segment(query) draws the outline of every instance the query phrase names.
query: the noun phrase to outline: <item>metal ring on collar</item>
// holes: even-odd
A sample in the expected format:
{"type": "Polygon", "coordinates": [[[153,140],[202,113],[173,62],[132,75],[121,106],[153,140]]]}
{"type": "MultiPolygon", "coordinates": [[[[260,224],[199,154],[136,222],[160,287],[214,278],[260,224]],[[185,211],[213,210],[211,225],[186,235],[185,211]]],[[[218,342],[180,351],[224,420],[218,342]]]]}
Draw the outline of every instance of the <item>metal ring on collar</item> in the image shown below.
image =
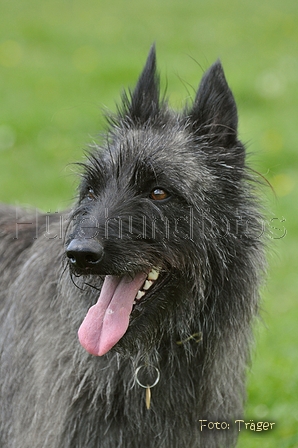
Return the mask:
{"type": "Polygon", "coordinates": [[[135,377],[137,384],[141,387],[146,389],[149,388],[156,386],[160,379],[160,374],[159,369],[154,366],[150,365],[142,365],[138,367],[135,372],[135,377]],[[142,368],[147,368],[149,367],[152,369],[154,369],[157,375],[156,380],[152,383],[154,384],[148,385],[149,384],[145,385],[143,384],[139,381],[138,376],[139,373],[142,368]]]}

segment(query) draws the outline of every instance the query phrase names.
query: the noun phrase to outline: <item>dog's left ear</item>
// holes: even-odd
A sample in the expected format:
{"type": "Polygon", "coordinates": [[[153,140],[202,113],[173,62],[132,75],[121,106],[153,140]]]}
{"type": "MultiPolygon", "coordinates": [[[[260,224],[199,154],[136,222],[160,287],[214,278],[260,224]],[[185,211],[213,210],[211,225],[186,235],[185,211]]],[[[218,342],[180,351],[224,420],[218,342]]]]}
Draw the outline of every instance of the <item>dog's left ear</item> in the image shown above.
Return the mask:
{"type": "Polygon", "coordinates": [[[226,147],[235,144],[237,140],[237,132],[238,120],[236,104],[232,93],[227,83],[221,63],[218,61],[210,67],[203,77],[201,82],[192,108],[188,114],[189,119],[190,119],[194,130],[197,135],[208,135],[214,141],[222,146],[226,147]]]}
{"type": "Polygon", "coordinates": [[[135,88],[130,94],[130,98],[124,98],[124,104],[126,111],[126,113],[133,122],[137,124],[143,124],[149,120],[157,116],[159,109],[159,79],[156,70],[156,56],[155,45],[152,45],[146,63],[135,88]]]}

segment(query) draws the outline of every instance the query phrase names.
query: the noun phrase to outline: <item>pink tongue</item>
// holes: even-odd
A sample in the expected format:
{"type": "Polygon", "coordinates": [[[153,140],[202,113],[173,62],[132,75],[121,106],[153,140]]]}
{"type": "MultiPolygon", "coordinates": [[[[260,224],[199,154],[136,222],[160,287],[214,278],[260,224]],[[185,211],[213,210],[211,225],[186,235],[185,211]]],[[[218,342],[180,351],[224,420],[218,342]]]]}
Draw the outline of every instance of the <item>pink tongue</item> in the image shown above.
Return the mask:
{"type": "Polygon", "coordinates": [[[78,331],[79,340],[82,346],[92,355],[101,356],[108,352],[121,338],[127,330],[129,323],[129,318],[137,292],[142,286],[147,276],[145,273],[140,273],[133,279],[127,276],[119,277],[108,275],[105,278],[99,298],[96,304],[90,308],[85,318],[78,331]]]}

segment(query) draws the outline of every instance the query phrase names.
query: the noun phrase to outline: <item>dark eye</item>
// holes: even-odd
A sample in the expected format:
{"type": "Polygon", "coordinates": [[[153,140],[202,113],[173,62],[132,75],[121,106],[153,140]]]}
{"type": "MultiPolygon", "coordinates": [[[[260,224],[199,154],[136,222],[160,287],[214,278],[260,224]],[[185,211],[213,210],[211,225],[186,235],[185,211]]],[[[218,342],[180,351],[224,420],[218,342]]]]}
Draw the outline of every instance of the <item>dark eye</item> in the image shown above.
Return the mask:
{"type": "Polygon", "coordinates": [[[95,200],[95,195],[94,191],[90,186],[88,189],[87,196],[86,194],[87,199],[91,201],[94,200],[95,200]]]}
{"type": "Polygon", "coordinates": [[[170,196],[168,192],[161,188],[155,188],[155,189],[151,191],[150,196],[149,194],[150,199],[157,201],[162,201],[169,198],[170,196]]]}

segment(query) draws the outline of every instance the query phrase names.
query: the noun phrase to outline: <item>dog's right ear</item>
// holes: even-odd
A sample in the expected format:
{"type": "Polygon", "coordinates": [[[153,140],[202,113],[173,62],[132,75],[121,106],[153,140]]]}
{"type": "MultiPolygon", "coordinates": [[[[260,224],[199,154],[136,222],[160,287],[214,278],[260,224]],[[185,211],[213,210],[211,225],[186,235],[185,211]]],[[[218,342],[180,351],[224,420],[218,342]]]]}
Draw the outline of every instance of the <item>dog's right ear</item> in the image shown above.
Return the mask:
{"type": "Polygon", "coordinates": [[[153,44],[150,50],[146,63],[135,88],[132,92],[129,92],[129,97],[125,94],[123,98],[124,113],[133,123],[141,125],[157,116],[159,109],[159,78],[156,72],[156,56],[155,45],[153,44]]]}

